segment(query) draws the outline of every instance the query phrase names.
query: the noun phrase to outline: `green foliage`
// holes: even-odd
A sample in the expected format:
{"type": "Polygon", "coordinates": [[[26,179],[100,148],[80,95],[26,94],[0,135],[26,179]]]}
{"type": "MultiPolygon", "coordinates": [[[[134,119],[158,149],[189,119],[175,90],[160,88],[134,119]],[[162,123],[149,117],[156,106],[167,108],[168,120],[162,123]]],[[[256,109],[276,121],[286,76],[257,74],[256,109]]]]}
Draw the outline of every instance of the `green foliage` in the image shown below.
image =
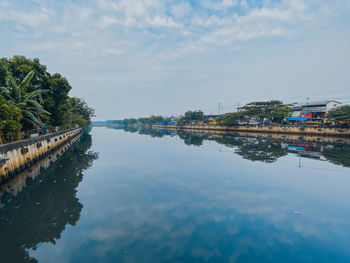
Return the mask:
{"type": "Polygon", "coordinates": [[[5,135],[10,133],[14,133],[21,129],[21,124],[20,122],[22,118],[21,110],[17,107],[16,106],[6,102],[2,96],[0,96],[0,135],[5,135]]]}
{"type": "Polygon", "coordinates": [[[65,119],[66,119],[65,124],[65,128],[73,127],[76,126],[85,127],[89,125],[90,125],[92,117],[96,115],[94,109],[90,108],[85,101],[79,98],[73,97],[68,99],[68,110],[65,119]]]}
{"type": "Polygon", "coordinates": [[[292,109],[286,106],[285,107],[281,101],[274,100],[263,102],[265,101],[260,102],[253,102],[249,103],[242,107],[241,107],[239,112],[228,113],[220,116],[217,121],[221,125],[225,126],[229,126],[238,125],[240,122],[245,121],[250,118],[256,118],[261,120],[265,119],[269,119],[273,122],[281,122],[292,113],[292,109]]]}
{"type": "Polygon", "coordinates": [[[192,120],[203,120],[204,118],[204,113],[202,111],[198,110],[196,111],[187,111],[185,114],[185,119],[192,120]]]}
{"type": "Polygon", "coordinates": [[[130,119],[124,119],[122,122],[123,125],[127,125],[136,124],[137,122],[137,120],[133,118],[128,118],[130,119]]]}
{"type": "Polygon", "coordinates": [[[205,120],[205,117],[203,112],[199,110],[195,111],[187,111],[183,117],[178,120],[178,124],[181,125],[185,125],[190,123],[194,121],[195,122],[197,122],[205,120]]]}
{"type": "Polygon", "coordinates": [[[282,121],[291,114],[292,110],[292,109],[288,107],[283,105],[282,101],[274,100],[270,100],[272,101],[251,102],[240,108],[241,112],[243,112],[245,116],[250,117],[254,117],[258,119],[262,120],[265,118],[270,120],[273,122],[280,122],[282,121]]]}
{"type": "Polygon", "coordinates": [[[30,71],[24,78],[20,84],[17,83],[13,76],[11,72],[7,72],[6,81],[6,87],[0,87],[0,95],[7,101],[11,104],[17,107],[20,111],[23,117],[21,121],[21,124],[24,130],[29,130],[33,128],[39,128],[42,124],[41,118],[51,114],[46,111],[40,103],[42,102],[42,98],[41,94],[45,91],[41,90],[37,90],[30,92],[26,91],[30,82],[34,75],[34,71],[30,71]]]}
{"type": "Polygon", "coordinates": [[[50,127],[70,128],[76,125],[85,126],[90,124],[91,118],[94,114],[93,109],[89,108],[85,102],[77,98],[71,98],[67,95],[72,88],[66,78],[57,73],[51,75],[47,70],[45,65],[40,64],[39,58],[29,59],[23,56],[14,56],[10,59],[4,58],[0,58],[0,84],[1,90],[0,94],[4,97],[5,101],[19,108],[23,116],[21,123],[22,129],[26,131],[42,126],[43,122],[49,124],[50,127]]]}
{"type": "Polygon", "coordinates": [[[238,125],[240,121],[244,121],[245,120],[245,116],[244,112],[234,112],[232,113],[227,113],[223,115],[219,116],[219,117],[217,120],[218,123],[223,126],[231,126],[238,125]]]}
{"type": "Polygon", "coordinates": [[[346,106],[337,107],[336,109],[332,110],[327,114],[327,118],[334,121],[345,121],[350,122],[350,105],[344,105],[346,106]]]}
{"type": "Polygon", "coordinates": [[[274,122],[278,123],[282,122],[285,118],[290,116],[292,112],[292,110],[290,107],[284,106],[281,105],[273,109],[270,113],[268,118],[272,120],[272,122],[274,122]]]}
{"type": "Polygon", "coordinates": [[[48,81],[48,87],[44,90],[47,90],[47,94],[44,98],[44,107],[52,114],[50,120],[49,118],[49,123],[53,126],[61,126],[65,124],[65,118],[69,109],[68,108],[68,103],[67,103],[69,99],[68,94],[72,87],[71,87],[66,78],[62,77],[60,74],[56,73],[51,76],[48,81]]]}
{"type": "Polygon", "coordinates": [[[159,122],[164,122],[164,118],[161,116],[157,116],[153,115],[147,118],[139,118],[137,121],[143,124],[147,124],[150,125],[155,124],[159,124],[159,122]]]}

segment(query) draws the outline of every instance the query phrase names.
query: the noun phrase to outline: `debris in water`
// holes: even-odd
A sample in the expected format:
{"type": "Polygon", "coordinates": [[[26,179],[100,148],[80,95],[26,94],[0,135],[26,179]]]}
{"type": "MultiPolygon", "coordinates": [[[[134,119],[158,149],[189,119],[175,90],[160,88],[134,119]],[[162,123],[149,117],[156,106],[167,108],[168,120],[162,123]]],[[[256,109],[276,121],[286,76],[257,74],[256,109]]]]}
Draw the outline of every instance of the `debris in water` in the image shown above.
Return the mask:
{"type": "Polygon", "coordinates": [[[300,211],[294,210],[293,213],[297,215],[300,215],[302,213],[300,211]]]}

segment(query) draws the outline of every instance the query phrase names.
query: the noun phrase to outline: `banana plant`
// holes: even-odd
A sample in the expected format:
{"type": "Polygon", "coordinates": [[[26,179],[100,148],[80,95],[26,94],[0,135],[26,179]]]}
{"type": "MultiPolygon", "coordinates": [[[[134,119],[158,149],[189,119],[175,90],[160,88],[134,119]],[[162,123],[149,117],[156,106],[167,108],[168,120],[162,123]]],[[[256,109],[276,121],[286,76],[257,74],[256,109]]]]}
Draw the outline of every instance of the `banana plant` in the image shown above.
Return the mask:
{"type": "MultiPolygon", "coordinates": [[[[0,94],[5,100],[19,108],[23,117],[22,122],[23,123],[22,127],[33,128],[40,128],[43,124],[41,118],[47,115],[52,115],[47,111],[46,111],[40,103],[43,103],[42,95],[45,91],[40,89],[30,92],[26,91],[34,75],[34,71],[32,69],[25,77],[21,83],[17,84],[11,72],[7,71],[6,82],[6,87],[0,87],[0,94]]],[[[20,139],[20,130],[17,133],[17,139],[20,139]]]]}

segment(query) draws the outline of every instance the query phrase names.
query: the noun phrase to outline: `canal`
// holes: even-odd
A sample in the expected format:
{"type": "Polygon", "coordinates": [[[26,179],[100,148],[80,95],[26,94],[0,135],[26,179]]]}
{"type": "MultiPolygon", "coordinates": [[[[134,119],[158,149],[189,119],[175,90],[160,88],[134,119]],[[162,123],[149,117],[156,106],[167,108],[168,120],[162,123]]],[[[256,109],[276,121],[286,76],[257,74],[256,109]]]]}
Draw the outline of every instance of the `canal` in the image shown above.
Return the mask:
{"type": "Polygon", "coordinates": [[[126,130],[99,127],[86,134],[46,170],[31,168],[1,187],[0,196],[0,240],[1,262],[225,262],[350,262],[350,144],[348,140],[331,138],[305,138],[271,135],[237,134],[214,134],[130,129],[126,130]]]}

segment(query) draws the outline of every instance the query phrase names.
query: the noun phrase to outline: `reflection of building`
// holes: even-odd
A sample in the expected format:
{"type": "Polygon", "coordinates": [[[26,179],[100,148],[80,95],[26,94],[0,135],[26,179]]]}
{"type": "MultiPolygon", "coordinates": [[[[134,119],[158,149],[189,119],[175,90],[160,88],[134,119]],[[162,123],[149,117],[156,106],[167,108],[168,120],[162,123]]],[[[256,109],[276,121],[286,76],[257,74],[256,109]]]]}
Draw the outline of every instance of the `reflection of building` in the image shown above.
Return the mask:
{"type": "Polygon", "coordinates": [[[322,152],[322,148],[321,145],[317,145],[305,143],[292,145],[282,143],[283,146],[287,149],[288,149],[288,152],[294,153],[302,157],[310,158],[314,159],[318,159],[324,161],[328,160],[323,156],[322,152]]]}
{"type": "Polygon", "coordinates": [[[331,110],[341,105],[341,103],[334,100],[329,100],[325,101],[316,101],[305,103],[295,103],[287,105],[293,109],[292,117],[307,117],[311,119],[316,118],[324,118],[326,114],[327,113],[331,110]]]}

